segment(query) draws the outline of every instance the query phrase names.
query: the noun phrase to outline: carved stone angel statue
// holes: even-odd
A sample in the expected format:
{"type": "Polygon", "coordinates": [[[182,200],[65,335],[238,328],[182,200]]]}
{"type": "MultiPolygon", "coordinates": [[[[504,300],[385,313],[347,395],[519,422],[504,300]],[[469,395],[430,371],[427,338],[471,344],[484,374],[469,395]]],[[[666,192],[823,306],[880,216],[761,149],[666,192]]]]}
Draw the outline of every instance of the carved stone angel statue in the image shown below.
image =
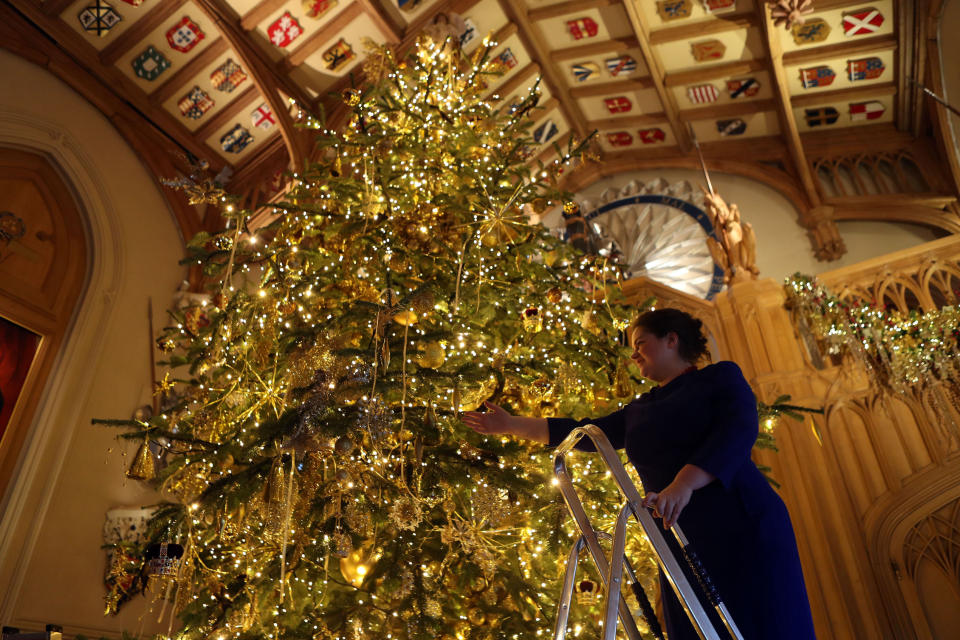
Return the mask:
{"type": "Polygon", "coordinates": [[[707,244],[714,261],[724,269],[725,281],[728,285],[755,279],[759,272],[756,266],[756,238],[752,225],[741,220],[739,209],[736,204],[728,204],[716,193],[710,193],[704,190],[707,213],[714,227],[716,238],[708,237],[707,244]]]}

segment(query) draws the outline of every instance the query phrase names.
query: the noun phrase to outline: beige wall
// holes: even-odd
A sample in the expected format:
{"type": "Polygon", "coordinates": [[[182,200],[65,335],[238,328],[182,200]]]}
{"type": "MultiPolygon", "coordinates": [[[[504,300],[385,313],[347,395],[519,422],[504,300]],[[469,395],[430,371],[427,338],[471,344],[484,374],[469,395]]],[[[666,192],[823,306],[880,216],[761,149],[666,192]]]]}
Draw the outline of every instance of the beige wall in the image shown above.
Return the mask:
{"type": "Polygon", "coordinates": [[[111,430],[90,425],[91,417],[129,417],[133,408],[149,401],[147,299],[153,297],[157,327],[164,323],[163,312],[184,272],[176,263],[183,253],[176,222],[146,168],[102,114],[49,73],[0,49],[0,144],[43,152],[61,169],[86,218],[90,259],[84,295],[32,423],[14,479],[0,509],[0,622],[28,629],[50,622],[62,624],[68,634],[119,636],[119,629],[139,629],[142,598],[118,618],[103,618],[105,552],[101,550],[104,513],[111,507],[149,502],[151,498],[137,483],[124,480],[124,459],[114,453],[119,447],[111,430]]]}
{"type": "MultiPolygon", "coordinates": [[[[736,175],[711,172],[711,180],[716,191],[729,203],[737,203],[744,219],[753,225],[758,239],[757,262],[761,277],[772,278],[778,282],[797,271],[814,274],[852,264],[874,257],[927,242],[937,237],[931,229],[917,225],[878,222],[848,221],[837,223],[848,250],[839,260],[828,262],[816,261],[806,231],[797,222],[799,215],[792,203],[774,189],[762,183],[736,175]]],[[[672,184],[686,179],[695,189],[704,183],[702,172],[682,169],[662,169],[664,170],[628,172],[600,180],[577,194],[578,198],[596,199],[607,188],[620,189],[633,179],[646,183],[661,177],[672,184]]],[[[547,218],[547,226],[555,226],[558,220],[547,218]]]]}

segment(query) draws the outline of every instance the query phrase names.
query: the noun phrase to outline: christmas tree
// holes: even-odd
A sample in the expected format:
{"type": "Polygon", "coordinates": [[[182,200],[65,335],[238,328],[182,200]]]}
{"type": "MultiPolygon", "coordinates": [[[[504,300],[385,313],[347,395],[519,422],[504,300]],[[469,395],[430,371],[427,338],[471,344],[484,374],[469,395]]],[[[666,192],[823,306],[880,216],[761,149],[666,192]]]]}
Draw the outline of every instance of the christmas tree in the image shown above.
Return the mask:
{"type": "MultiPolygon", "coordinates": [[[[487,84],[501,71],[489,41],[467,56],[452,39],[424,37],[402,61],[383,48],[372,51],[364,67],[366,84],[342,96],[353,114],[341,133],[313,121],[321,153],[282,201],[270,205],[271,223],[253,232],[247,227],[253,212],[224,205],[227,229],[192,240],[190,261],[218,284],[207,301],[172,312],[173,322],[157,340],[171,368],[158,387],[163,410],[141,420],[104,422],[130,427],[122,435],[142,442],[129,475],[155,483],[161,495],[145,544],[115,548],[108,610],[145,588],[152,573],[181,622],[177,638],[524,638],[550,635],[566,555],[575,536],[560,495],[551,485],[549,452],[508,438],[485,438],[462,426],[459,416],[489,398],[522,415],[602,416],[635,396],[643,384],[629,372],[621,333],[637,310],[619,304],[618,269],[599,257],[585,255],[528,221],[528,213],[571,204],[554,188],[558,174],[583,154],[585,144],[572,139],[552,165],[530,167],[538,89],[505,108],[486,98],[487,84]]],[[[615,490],[605,484],[601,465],[583,457],[576,469],[593,508],[614,515],[615,490]]],[[[590,607],[580,607],[570,621],[575,626],[594,624],[590,607]]],[[[184,187],[209,197],[212,181],[184,181],[184,187]]],[[[656,566],[648,556],[635,563],[649,584],[656,566]]]]}

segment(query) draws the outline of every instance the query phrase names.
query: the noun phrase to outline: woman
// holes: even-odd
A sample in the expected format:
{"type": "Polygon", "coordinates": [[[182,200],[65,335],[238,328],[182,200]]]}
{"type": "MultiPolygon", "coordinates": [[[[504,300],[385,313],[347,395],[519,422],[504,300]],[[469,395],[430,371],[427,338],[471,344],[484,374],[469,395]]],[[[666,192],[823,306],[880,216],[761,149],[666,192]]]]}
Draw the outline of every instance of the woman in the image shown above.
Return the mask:
{"type": "MultiPolygon", "coordinates": [[[[794,535],[785,505],[749,457],[759,431],[755,397],[736,363],[722,362],[699,369],[694,365],[707,351],[700,321],[677,309],[659,309],[641,314],[629,328],[634,360],[644,376],[660,384],[613,414],[597,419],[534,418],[514,416],[493,403],[486,403],[488,413],[465,412],[464,423],[482,434],[510,434],[556,447],[575,427],[591,423],[599,425],[615,448],[624,448],[642,480],[646,493],[644,501],[667,528],[678,522],[698,554],[745,640],[809,640],[815,637],[794,535]]],[[[698,635],[661,572],[665,625],[669,640],[697,640],[698,635]]],[[[593,450],[591,443],[584,438],[577,448],[593,450]]],[[[716,628],[722,628],[722,621],[710,610],[716,628]]],[[[667,541],[677,546],[672,534],[667,541]]]]}

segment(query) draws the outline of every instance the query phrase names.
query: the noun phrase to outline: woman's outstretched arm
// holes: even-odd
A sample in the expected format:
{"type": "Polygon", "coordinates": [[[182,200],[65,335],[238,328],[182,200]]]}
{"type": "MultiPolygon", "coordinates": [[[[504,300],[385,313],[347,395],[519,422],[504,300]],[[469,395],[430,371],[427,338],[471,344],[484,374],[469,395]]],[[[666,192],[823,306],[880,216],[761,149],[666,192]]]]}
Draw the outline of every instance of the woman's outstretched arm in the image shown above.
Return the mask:
{"type": "Polygon", "coordinates": [[[514,416],[501,407],[488,401],[483,403],[489,411],[485,412],[471,411],[465,412],[463,416],[463,423],[479,433],[487,435],[498,435],[505,434],[545,444],[549,443],[549,434],[547,418],[514,416]]]}

